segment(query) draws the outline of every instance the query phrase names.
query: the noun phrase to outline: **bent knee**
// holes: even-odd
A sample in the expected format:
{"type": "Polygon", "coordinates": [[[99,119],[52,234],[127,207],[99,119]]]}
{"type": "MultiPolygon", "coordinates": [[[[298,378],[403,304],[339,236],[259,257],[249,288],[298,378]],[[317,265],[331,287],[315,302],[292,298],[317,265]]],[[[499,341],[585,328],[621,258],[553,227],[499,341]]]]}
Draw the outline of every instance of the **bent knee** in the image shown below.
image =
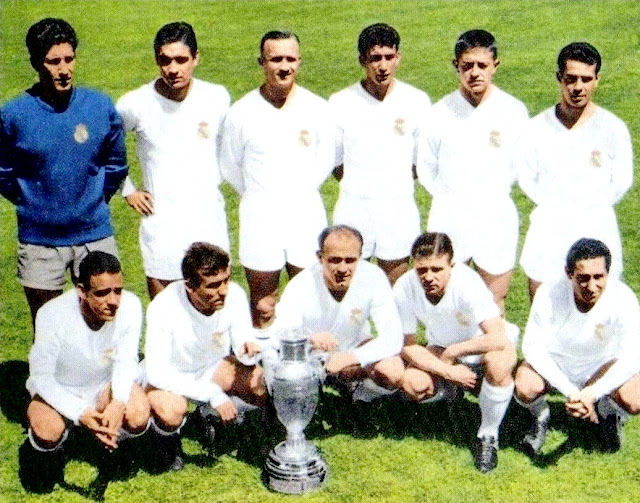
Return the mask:
{"type": "Polygon", "coordinates": [[[32,402],[27,411],[27,421],[34,435],[39,439],[45,442],[54,444],[59,442],[63,437],[64,433],[67,428],[67,424],[62,415],[50,407],[44,408],[33,404],[38,402],[32,402]]]}
{"type": "Polygon", "coordinates": [[[165,426],[172,428],[176,428],[180,426],[188,410],[188,401],[183,397],[177,395],[171,399],[164,399],[158,398],[154,399],[150,399],[151,407],[154,416],[158,418],[165,426]]]}

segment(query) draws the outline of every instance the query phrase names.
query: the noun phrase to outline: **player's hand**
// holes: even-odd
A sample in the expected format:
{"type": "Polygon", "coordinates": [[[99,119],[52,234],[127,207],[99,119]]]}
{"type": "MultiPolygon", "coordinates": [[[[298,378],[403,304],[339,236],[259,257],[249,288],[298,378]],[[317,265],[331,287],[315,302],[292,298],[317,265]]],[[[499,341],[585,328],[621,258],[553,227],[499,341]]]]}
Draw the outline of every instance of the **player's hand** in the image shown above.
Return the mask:
{"type": "Polygon", "coordinates": [[[329,352],[337,348],[338,344],[336,339],[331,333],[326,331],[314,333],[310,338],[310,341],[312,348],[317,350],[329,352]]]}
{"type": "Polygon", "coordinates": [[[457,362],[457,356],[452,348],[455,346],[450,346],[444,350],[440,355],[440,360],[447,364],[452,366],[456,364],[457,362]]]}
{"type": "Polygon", "coordinates": [[[135,211],[144,216],[147,216],[153,214],[153,198],[151,194],[146,191],[138,190],[129,195],[125,198],[130,207],[132,207],[135,211]]]}
{"type": "Polygon", "coordinates": [[[240,356],[252,357],[261,352],[262,350],[261,346],[253,342],[247,341],[241,346],[240,351],[240,356]]]}
{"type": "Polygon", "coordinates": [[[123,403],[114,399],[107,406],[103,412],[103,424],[108,427],[112,435],[118,436],[123,422],[126,405],[123,403]]]}
{"type": "Polygon", "coordinates": [[[215,407],[223,423],[228,423],[235,420],[238,415],[238,410],[234,404],[230,399],[215,407]]]}
{"type": "Polygon", "coordinates": [[[587,387],[580,391],[569,395],[565,404],[565,408],[568,413],[574,417],[588,420],[596,424],[599,422],[595,406],[595,398],[590,388],[587,387]]]}
{"type": "Polygon", "coordinates": [[[348,367],[358,365],[358,362],[356,358],[352,353],[341,352],[337,352],[330,355],[327,361],[326,365],[326,369],[327,373],[332,374],[336,374],[348,367]]]}
{"type": "Polygon", "coordinates": [[[101,413],[92,408],[88,408],[83,413],[79,419],[79,423],[93,433],[103,444],[107,448],[111,450],[117,448],[117,437],[112,434],[110,429],[105,423],[104,413],[101,413]]]}
{"type": "Polygon", "coordinates": [[[472,371],[469,367],[463,364],[453,364],[449,369],[447,379],[466,388],[471,389],[475,388],[478,378],[477,374],[472,371]]]}

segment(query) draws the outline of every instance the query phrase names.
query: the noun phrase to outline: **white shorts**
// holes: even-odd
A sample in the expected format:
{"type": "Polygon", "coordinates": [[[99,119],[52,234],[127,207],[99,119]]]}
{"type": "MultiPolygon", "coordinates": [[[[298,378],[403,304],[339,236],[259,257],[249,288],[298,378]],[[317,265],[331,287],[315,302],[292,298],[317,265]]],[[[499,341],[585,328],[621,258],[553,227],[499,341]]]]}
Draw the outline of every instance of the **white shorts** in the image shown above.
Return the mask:
{"type": "Polygon", "coordinates": [[[444,232],[452,239],[455,261],[461,263],[472,259],[476,265],[491,274],[498,275],[512,270],[516,262],[516,253],[519,234],[519,222],[518,213],[515,205],[509,196],[493,197],[486,200],[464,199],[459,196],[436,196],[432,201],[427,227],[430,232],[444,232]]]}
{"type": "Polygon", "coordinates": [[[168,209],[147,217],[143,217],[140,227],[139,242],[146,276],[162,280],[175,280],[182,279],[181,263],[187,250],[192,243],[200,241],[214,244],[229,252],[230,246],[224,200],[219,192],[210,196],[218,198],[213,201],[196,203],[187,208],[180,208],[173,211],[168,209]]]}
{"type": "Polygon", "coordinates": [[[364,243],[362,255],[364,259],[374,256],[383,260],[395,260],[402,259],[410,255],[411,246],[420,233],[420,215],[413,197],[401,198],[376,199],[364,198],[341,191],[333,213],[333,223],[347,225],[355,228],[363,234],[364,243]]]}
{"type": "Polygon", "coordinates": [[[555,280],[564,274],[567,254],[571,245],[581,238],[588,237],[601,240],[609,247],[612,257],[610,276],[615,277],[620,277],[622,270],[622,248],[615,213],[611,207],[592,209],[583,209],[577,208],[570,210],[553,208],[537,207],[530,213],[530,226],[525,239],[520,262],[527,276],[532,279],[539,282],[555,280]]]}
{"type": "Polygon", "coordinates": [[[309,267],[317,261],[318,237],[327,224],[326,214],[322,200],[318,192],[314,192],[287,198],[286,202],[273,197],[243,195],[239,207],[239,252],[240,262],[244,267],[258,271],[278,271],[287,263],[302,268],[309,267]]]}

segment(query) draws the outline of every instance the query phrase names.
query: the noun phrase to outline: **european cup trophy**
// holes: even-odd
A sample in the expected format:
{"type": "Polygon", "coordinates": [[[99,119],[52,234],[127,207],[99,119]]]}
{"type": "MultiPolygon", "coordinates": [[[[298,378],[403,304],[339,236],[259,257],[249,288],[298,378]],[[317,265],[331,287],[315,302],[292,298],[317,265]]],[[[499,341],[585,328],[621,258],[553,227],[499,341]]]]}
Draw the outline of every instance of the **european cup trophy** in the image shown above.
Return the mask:
{"type": "Polygon", "coordinates": [[[270,451],[265,470],[265,478],[270,488],[281,493],[299,494],[319,488],[327,478],[328,470],[326,463],[314,445],[306,440],[303,432],[315,413],[318,400],[319,387],[323,379],[323,365],[321,359],[308,357],[307,339],[301,331],[291,330],[281,335],[279,356],[272,355],[269,362],[265,362],[268,383],[278,418],[287,430],[286,440],[280,443],[270,451]]]}

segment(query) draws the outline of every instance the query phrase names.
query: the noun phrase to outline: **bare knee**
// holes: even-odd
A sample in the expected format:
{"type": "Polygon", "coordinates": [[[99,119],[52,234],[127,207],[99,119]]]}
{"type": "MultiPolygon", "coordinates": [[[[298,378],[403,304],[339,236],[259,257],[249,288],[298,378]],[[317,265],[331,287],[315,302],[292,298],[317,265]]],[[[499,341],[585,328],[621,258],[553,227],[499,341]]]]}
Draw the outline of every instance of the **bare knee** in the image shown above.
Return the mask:
{"type": "Polygon", "coordinates": [[[525,403],[529,403],[546,392],[546,384],[542,377],[537,374],[530,365],[524,362],[518,367],[515,378],[515,392],[518,399],[525,403]]]}
{"type": "Polygon", "coordinates": [[[143,431],[147,426],[150,416],[150,404],[144,392],[139,388],[133,388],[137,391],[132,391],[131,396],[125,410],[125,415],[124,422],[128,430],[134,432],[143,431]]]}
{"type": "Polygon", "coordinates": [[[159,419],[162,424],[169,428],[178,428],[182,423],[187,413],[188,402],[184,397],[167,392],[158,393],[158,391],[148,393],[148,397],[151,409],[155,418],[159,419]]]}
{"type": "Polygon", "coordinates": [[[64,433],[67,428],[67,424],[62,415],[47,404],[41,401],[33,400],[30,404],[27,410],[27,420],[34,435],[45,443],[55,445],[61,441],[64,433]]]}
{"type": "Polygon", "coordinates": [[[405,371],[405,367],[402,359],[398,356],[379,361],[372,369],[371,376],[377,383],[386,388],[391,389],[400,387],[405,371]]]}
{"type": "Polygon", "coordinates": [[[510,344],[503,350],[490,352],[485,355],[483,360],[485,373],[486,377],[491,384],[497,386],[505,386],[510,385],[513,381],[512,375],[516,362],[516,354],[512,344],[510,344]]]}
{"type": "Polygon", "coordinates": [[[629,413],[633,415],[640,414],[640,375],[636,375],[621,386],[614,395],[614,400],[629,413]]]}
{"type": "Polygon", "coordinates": [[[400,386],[404,393],[410,398],[415,401],[419,401],[432,396],[435,394],[435,385],[433,380],[429,374],[417,369],[407,369],[400,384],[400,386]]]}

